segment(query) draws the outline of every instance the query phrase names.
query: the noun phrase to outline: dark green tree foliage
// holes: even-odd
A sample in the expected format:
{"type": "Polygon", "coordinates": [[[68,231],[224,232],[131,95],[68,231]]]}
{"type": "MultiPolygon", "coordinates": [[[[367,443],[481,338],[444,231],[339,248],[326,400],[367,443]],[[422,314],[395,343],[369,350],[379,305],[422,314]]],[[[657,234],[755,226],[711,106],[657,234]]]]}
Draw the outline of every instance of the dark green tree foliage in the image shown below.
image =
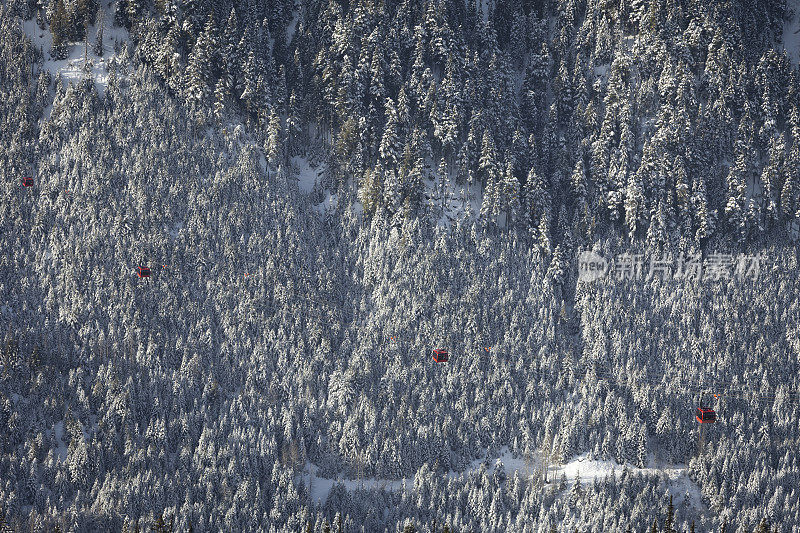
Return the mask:
{"type": "Polygon", "coordinates": [[[662,530],[665,533],[675,533],[675,509],[673,505],[672,497],[670,494],[667,510],[666,516],[664,520],[664,524],[662,530]]]}
{"type": "Polygon", "coordinates": [[[174,518],[170,518],[169,520],[165,520],[162,513],[156,519],[151,527],[152,533],[172,533],[174,530],[174,518]]]}
{"type": "Polygon", "coordinates": [[[96,29],[95,38],[93,46],[93,52],[96,56],[101,57],[104,55],[104,35],[105,13],[104,9],[99,9],[95,23],[96,29]]]}
{"type": "Polygon", "coordinates": [[[71,15],[66,9],[63,0],[54,0],[50,9],[51,13],[49,19],[50,29],[52,36],[52,48],[50,52],[51,56],[55,59],[64,59],[67,55],[67,43],[72,37],[71,29],[72,23],[72,19],[71,15]]]}
{"type": "Polygon", "coordinates": [[[115,8],[113,18],[115,26],[122,27],[130,29],[131,23],[128,13],[128,0],[118,0],[115,4],[115,8]]]}
{"type": "Polygon", "coordinates": [[[770,533],[770,523],[766,519],[762,519],[758,526],[754,531],[756,532],[754,533],[770,533]]]}

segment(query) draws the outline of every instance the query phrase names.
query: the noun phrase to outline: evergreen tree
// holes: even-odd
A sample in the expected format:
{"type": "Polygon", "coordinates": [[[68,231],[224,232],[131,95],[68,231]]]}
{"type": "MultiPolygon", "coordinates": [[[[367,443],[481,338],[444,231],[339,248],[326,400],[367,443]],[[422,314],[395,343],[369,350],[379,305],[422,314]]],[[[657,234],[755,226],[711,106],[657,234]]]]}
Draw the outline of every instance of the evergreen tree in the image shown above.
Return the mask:
{"type": "Polygon", "coordinates": [[[667,515],[665,519],[664,524],[662,531],[665,533],[675,533],[674,524],[675,515],[675,511],[672,499],[672,495],[670,495],[669,502],[667,509],[667,515]]]}
{"type": "Polygon", "coordinates": [[[50,30],[52,34],[52,47],[50,53],[54,59],[63,59],[67,56],[68,52],[67,42],[69,38],[70,17],[65,7],[63,0],[54,0],[54,6],[50,20],[50,30]]]}
{"type": "Polygon", "coordinates": [[[380,145],[379,151],[384,167],[388,169],[397,169],[398,163],[400,156],[401,145],[398,133],[398,118],[395,106],[390,97],[386,102],[386,113],[387,119],[380,145]]]}
{"type": "Polygon", "coordinates": [[[382,186],[379,174],[372,169],[367,169],[359,186],[358,193],[359,200],[363,206],[365,215],[372,216],[376,212],[380,205],[380,200],[382,196],[382,186]]]}
{"type": "Polygon", "coordinates": [[[282,149],[281,132],[281,120],[274,108],[270,110],[264,148],[264,152],[270,167],[274,167],[280,162],[282,149]]]}
{"type": "Polygon", "coordinates": [[[210,14],[203,31],[195,44],[189,57],[187,68],[187,98],[196,106],[202,106],[206,104],[212,92],[214,75],[215,77],[217,48],[216,29],[213,14],[210,14]]]}
{"type": "Polygon", "coordinates": [[[580,475],[579,473],[576,473],[575,479],[572,488],[570,496],[570,500],[573,505],[577,504],[581,499],[583,495],[583,488],[581,484],[580,475]]]}
{"type": "Polygon", "coordinates": [[[483,179],[487,186],[497,181],[497,157],[494,142],[490,133],[487,128],[483,133],[481,152],[479,162],[479,169],[481,170],[483,179]]]}
{"type": "Polygon", "coordinates": [[[125,25],[129,28],[137,23],[144,9],[145,3],[143,0],[125,0],[125,25]]]}
{"type": "Polygon", "coordinates": [[[95,24],[97,26],[93,51],[96,56],[101,57],[104,55],[104,34],[103,36],[104,28],[105,16],[105,12],[102,8],[99,9],[95,24]]]}

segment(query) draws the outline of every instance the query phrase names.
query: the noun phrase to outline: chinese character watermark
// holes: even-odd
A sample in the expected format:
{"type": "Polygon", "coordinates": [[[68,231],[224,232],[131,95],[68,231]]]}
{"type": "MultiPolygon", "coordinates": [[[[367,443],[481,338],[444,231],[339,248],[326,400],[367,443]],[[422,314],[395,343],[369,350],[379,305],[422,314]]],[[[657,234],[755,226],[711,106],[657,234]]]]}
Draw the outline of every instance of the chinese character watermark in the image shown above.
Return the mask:
{"type": "Polygon", "coordinates": [[[642,275],[642,269],[644,256],[641,254],[631,254],[626,253],[617,255],[614,261],[614,273],[616,279],[640,279],[642,275]]]}
{"type": "Polygon", "coordinates": [[[616,255],[612,261],[593,251],[583,251],[578,256],[578,282],[592,282],[600,279],[611,273],[613,278],[619,280],[635,280],[656,278],[663,279],[709,280],[714,281],[735,279],[740,280],[758,280],[764,260],[764,255],[736,255],[724,253],[710,253],[704,258],[698,253],[685,255],[681,253],[677,258],[667,255],[646,260],[643,254],[624,253],[616,255]]]}

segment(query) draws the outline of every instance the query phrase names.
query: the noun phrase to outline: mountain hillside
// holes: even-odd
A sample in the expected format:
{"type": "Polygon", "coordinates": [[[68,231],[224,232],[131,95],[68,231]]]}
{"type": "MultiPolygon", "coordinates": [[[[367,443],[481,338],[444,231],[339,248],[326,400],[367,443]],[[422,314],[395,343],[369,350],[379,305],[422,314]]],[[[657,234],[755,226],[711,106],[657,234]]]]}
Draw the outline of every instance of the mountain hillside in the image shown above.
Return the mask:
{"type": "Polygon", "coordinates": [[[5,0],[0,6],[0,526],[16,531],[665,531],[793,531],[800,527],[800,247],[800,81],[798,77],[797,5],[785,1],[509,0],[381,0],[122,0],[103,4],[90,0],[5,0]],[[698,423],[697,407],[714,409],[716,423],[698,423]],[[433,349],[448,350],[447,363],[433,360],[433,349]]]}

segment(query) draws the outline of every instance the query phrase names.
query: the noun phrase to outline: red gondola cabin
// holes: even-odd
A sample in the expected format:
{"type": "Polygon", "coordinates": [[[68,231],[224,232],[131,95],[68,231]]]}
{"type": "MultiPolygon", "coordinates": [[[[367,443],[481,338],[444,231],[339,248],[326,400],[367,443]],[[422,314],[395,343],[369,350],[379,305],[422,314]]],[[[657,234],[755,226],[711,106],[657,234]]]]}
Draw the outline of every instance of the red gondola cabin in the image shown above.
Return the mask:
{"type": "Polygon", "coordinates": [[[31,187],[34,185],[34,181],[32,177],[26,177],[22,178],[22,186],[25,187],[31,187]]]}
{"type": "Polygon", "coordinates": [[[696,410],[696,418],[699,423],[712,423],[716,422],[716,414],[714,410],[709,408],[698,407],[696,410]]]}
{"type": "Polygon", "coordinates": [[[141,278],[149,278],[150,276],[150,268],[141,266],[137,267],[138,275],[141,278]]]}
{"type": "Polygon", "coordinates": [[[434,349],[433,352],[433,359],[438,363],[447,362],[449,357],[448,352],[442,349],[434,349]]]}

